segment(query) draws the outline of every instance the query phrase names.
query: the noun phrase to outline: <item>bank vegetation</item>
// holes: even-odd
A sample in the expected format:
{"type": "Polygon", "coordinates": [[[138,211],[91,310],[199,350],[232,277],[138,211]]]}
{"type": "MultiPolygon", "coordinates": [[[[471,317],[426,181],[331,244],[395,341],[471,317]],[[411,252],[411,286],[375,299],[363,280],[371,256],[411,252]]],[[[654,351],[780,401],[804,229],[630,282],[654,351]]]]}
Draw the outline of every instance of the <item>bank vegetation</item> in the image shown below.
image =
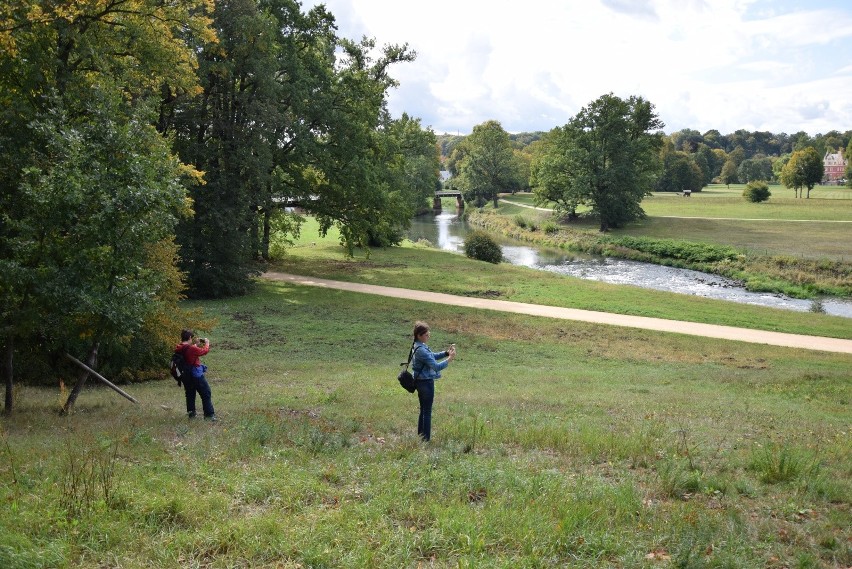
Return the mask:
{"type": "Polygon", "coordinates": [[[468,222],[493,233],[541,246],[689,269],[720,275],[738,281],[749,291],[777,293],[796,298],[814,298],[825,295],[845,298],[852,297],[852,262],[837,260],[800,258],[787,255],[762,255],[724,245],[683,240],[606,234],[587,229],[573,228],[567,223],[530,221],[522,215],[505,215],[492,208],[481,208],[467,213],[468,222]]]}

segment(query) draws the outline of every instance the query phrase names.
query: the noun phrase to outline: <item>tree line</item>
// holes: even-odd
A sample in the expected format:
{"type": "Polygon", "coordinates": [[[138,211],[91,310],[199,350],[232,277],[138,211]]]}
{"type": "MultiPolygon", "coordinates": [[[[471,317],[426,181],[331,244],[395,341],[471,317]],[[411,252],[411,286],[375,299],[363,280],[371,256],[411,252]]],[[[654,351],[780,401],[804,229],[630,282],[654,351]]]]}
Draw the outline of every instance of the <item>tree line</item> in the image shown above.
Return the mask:
{"type": "MultiPolygon", "coordinates": [[[[437,184],[439,163],[435,134],[409,115],[393,119],[386,109],[386,93],[396,85],[391,68],[416,57],[407,45],[376,46],[373,40],[354,41],[338,36],[334,17],[322,5],[304,13],[296,0],[180,0],[98,0],[68,3],[21,0],[0,5],[0,260],[0,302],[6,411],[12,411],[14,373],[35,378],[73,377],[62,356],[75,353],[90,366],[127,382],[158,374],[181,326],[204,324],[178,304],[185,295],[211,298],[246,293],[270,256],[276,234],[281,240],[298,234],[302,217],[285,206],[296,204],[318,219],[323,232],[337,226],[345,247],[398,244],[413,214],[428,206],[437,184]]],[[[69,410],[89,374],[81,369],[65,406],[69,410]]]]}
{"type": "Polygon", "coordinates": [[[660,152],[663,145],[663,123],[657,115],[653,104],[641,97],[633,96],[623,100],[611,93],[599,98],[580,110],[567,124],[546,133],[511,137],[498,121],[490,120],[474,127],[470,136],[441,140],[443,151],[449,151],[443,163],[453,176],[447,183],[462,191],[465,200],[481,207],[490,200],[497,208],[499,193],[533,188],[541,203],[554,202],[558,214],[575,217],[578,206],[587,205],[599,221],[601,231],[620,226],[644,215],[639,202],[650,193],[660,170],[660,152]]]}
{"type": "MultiPolygon", "coordinates": [[[[673,150],[694,154],[703,144],[712,150],[722,150],[726,155],[738,149],[742,149],[742,160],[762,156],[779,156],[812,147],[822,156],[827,151],[836,151],[840,148],[847,149],[852,141],[852,129],[842,133],[836,130],[823,134],[810,135],[803,131],[792,134],[781,133],[777,134],[766,131],[750,131],[743,129],[727,134],[721,134],[719,130],[711,129],[702,134],[697,130],[686,128],[667,135],[673,150]]],[[[545,136],[547,132],[541,131],[510,133],[509,138],[514,148],[524,149],[545,136]]],[[[454,148],[466,136],[444,134],[437,137],[443,159],[448,158],[454,148]]]]}
{"type": "MultiPolygon", "coordinates": [[[[793,134],[740,130],[723,136],[717,129],[702,133],[688,128],[663,136],[661,151],[662,169],[653,189],[657,191],[699,191],[709,183],[742,184],[760,180],[772,183],[785,183],[781,172],[794,153],[813,149],[821,162],[826,153],[843,151],[845,156],[852,156],[852,131],[839,132],[835,130],[812,136],[804,132],[793,134]]],[[[508,133],[509,143],[517,164],[517,173],[507,190],[532,190],[529,178],[529,166],[549,132],[508,133]]],[[[460,158],[464,156],[464,135],[438,135],[444,167],[456,176],[460,158]]],[[[846,170],[847,185],[852,183],[852,165],[846,170]]],[[[825,181],[820,176],[815,183],[825,181]]]]}
{"type": "MultiPolygon", "coordinates": [[[[491,199],[496,206],[500,192],[534,191],[540,204],[554,203],[557,213],[570,219],[577,217],[577,208],[582,205],[599,221],[602,232],[645,216],[640,201],[653,191],[670,192],[697,192],[710,183],[743,183],[752,188],[747,198],[761,202],[769,197],[767,183],[778,182],[793,190],[796,197],[809,197],[813,187],[824,180],[823,151],[852,151],[852,131],[841,133],[834,131],[812,137],[803,132],[791,136],[741,130],[726,136],[714,130],[703,133],[686,129],[667,135],[653,105],[640,97],[619,98],[610,93],[599,98],[585,107],[564,126],[545,132],[508,134],[498,121],[490,120],[475,126],[471,135],[442,135],[438,137],[443,164],[453,177],[446,184],[463,192],[465,200],[481,206],[491,199]]],[[[847,184],[852,184],[852,172],[847,165],[847,184]]]]}

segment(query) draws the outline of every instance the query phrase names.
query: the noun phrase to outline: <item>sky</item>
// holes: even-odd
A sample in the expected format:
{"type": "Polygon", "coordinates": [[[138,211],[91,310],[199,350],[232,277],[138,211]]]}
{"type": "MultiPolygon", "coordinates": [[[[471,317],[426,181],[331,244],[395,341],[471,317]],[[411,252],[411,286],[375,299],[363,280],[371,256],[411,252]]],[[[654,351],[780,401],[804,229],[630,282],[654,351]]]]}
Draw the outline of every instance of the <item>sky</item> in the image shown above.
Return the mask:
{"type": "Polygon", "coordinates": [[[378,46],[407,43],[418,55],[414,62],[396,64],[389,71],[401,84],[389,93],[388,106],[394,118],[405,112],[439,134],[470,134],[475,125],[495,119],[510,133],[544,131],[564,125],[585,106],[608,92],[623,98],[638,95],[653,103],[667,134],[688,128],[704,132],[713,128],[725,134],[740,130],[811,134],[852,130],[852,0],[407,0],[302,0],[303,10],[322,3],[336,18],[339,35],[351,39],[374,38],[378,46]]]}

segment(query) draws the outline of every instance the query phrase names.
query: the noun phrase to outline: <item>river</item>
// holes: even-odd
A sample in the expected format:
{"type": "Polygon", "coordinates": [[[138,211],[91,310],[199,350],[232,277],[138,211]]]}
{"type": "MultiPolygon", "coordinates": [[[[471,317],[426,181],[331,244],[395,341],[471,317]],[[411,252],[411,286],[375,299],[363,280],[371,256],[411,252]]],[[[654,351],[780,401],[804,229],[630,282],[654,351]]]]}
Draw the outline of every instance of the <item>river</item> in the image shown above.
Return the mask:
{"type": "MultiPolygon", "coordinates": [[[[750,304],[807,312],[815,308],[815,301],[789,298],[783,295],[771,293],[758,293],[747,291],[735,281],[711,274],[691,270],[605,257],[577,254],[558,249],[539,248],[514,240],[494,238],[501,246],[506,261],[513,264],[580,278],[616,284],[622,284],[750,304]]],[[[466,222],[453,213],[445,212],[440,214],[420,216],[414,219],[408,237],[413,240],[425,239],[440,249],[462,253],[465,237],[470,230],[466,222]]],[[[852,318],[852,301],[824,297],[820,300],[822,312],[833,315],[852,318]]]]}

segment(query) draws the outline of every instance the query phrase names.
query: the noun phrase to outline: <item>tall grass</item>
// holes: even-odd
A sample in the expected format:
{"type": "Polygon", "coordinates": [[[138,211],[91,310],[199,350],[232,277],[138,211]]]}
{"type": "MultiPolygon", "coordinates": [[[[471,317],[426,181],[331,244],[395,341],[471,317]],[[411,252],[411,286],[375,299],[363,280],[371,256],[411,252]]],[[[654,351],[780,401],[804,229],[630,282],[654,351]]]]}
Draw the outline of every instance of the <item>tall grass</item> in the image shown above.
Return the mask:
{"type": "Polygon", "coordinates": [[[762,481],[771,484],[797,481],[802,477],[813,477],[819,474],[819,462],[811,453],[794,448],[789,445],[768,444],[754,449],[750,467],[757,472],[762,481]]]}
{"type": "Polygon", "coordinates": [[[72,416],[61,416],[53,390],[22,387],[17,412],[0,423],[6,445],[0,456],[0,500],[8,508],[0,520],[0,567],[492,567],[795,566],[804,559],[821,567],[845,567],[852,563],[848,426],[852,388],[848,381],[849,357],[503,314],[275,283],[261,283],[255,295],[226,301],[191,303],[219,322],[206,361],[220,424],[185,419],[181,391],[170,379],[128,387],[142,404],[137,407],[101,388],[84,391],[72,416]],[[437,384],[432,443],[422,444],[416,437],[417,400],[397,385],[394,375],[416,318],[430,322],[434,349],[455,341],[460,353],[437,384]],[[92,482],[93,493],[69,493],[62,482],[71,470],[92,482]],[[77,458],[104,463],[112,477],[100,478],[98,468],[70,468],[69,451],[77,458]],[[765,476],[771,472],[783,473],[784,481],[765,476]]]}

